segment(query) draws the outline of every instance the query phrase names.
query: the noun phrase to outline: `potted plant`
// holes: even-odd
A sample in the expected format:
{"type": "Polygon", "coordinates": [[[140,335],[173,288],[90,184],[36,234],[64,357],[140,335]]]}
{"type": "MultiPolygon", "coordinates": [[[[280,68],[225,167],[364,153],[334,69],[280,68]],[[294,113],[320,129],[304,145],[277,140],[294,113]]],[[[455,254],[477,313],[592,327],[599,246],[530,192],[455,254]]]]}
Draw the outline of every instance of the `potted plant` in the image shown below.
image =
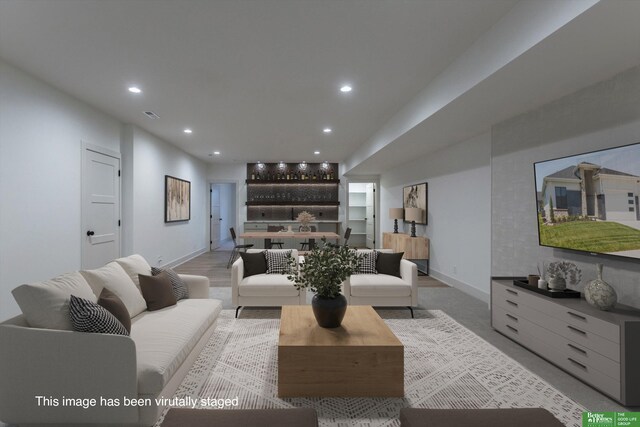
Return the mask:
{"type": "Polygon", "coordinates": [[[574,285],[578,283],[581,279],[581,270],[573,263],[565,261],[559,261],[555,262],[551,262],[547,269],[548,285],[551,290],[565,290],[568,282],[574,285]]]}
{"type": "Polygon", "coordinates": [[[347,300],[341,292],[340,286],[343,281],[357,270],[361,256],[347,246],[342,246],[326,242],[326,238],[322,238],[322,245],[315,246],[305,257],[303,262],[296,268],[296,260],[289,255],[289,262],[292,272],[288,277],[297,289],[308,288],[315,293],[312,300],[312,309],[319,326],[327,328],[339,327],[346,312],[347,306],[347,300]]]}
{"type": "Polygon", "coordinates": [[[310,230],[309,224],[317,219],[313,215],[306,211],[301,211],[297,218],[297,221],[301,223],[300,230],[302,232],[309,232],[310,230]]]}

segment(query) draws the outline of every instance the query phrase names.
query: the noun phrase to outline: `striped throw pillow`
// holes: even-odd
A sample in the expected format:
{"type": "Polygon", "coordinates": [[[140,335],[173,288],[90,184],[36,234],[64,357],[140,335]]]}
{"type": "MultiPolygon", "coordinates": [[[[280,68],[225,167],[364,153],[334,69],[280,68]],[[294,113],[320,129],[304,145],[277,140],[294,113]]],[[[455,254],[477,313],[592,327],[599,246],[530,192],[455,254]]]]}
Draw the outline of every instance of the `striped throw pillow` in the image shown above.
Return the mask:
{"type": "Polygon", "coordinates": [[[168,268],[164,269],[156,267],[151,267],[152,276],[156,276],[164,271],[167,275],[171,283],[172,287],[172,291],[177,301],[183,299],[187,299],[189,296],[187,287],[182,278],[173,270],[168,268]]]}

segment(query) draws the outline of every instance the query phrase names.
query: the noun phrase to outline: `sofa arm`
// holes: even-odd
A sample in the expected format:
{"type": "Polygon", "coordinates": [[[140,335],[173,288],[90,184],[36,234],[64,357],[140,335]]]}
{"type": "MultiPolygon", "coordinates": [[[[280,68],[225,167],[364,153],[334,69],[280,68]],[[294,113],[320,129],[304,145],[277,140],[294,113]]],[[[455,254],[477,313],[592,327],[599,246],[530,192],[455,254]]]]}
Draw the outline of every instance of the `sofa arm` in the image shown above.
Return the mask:
{"type": "Polygon", "coordinates": [[[50,423],[71,424],[88,424],[100,419],[115,424],[135,423],[138,419],[138,407],[122,406],[123,397],[134,398],[138,397],[136,354],[134,341],[128,336],[43,329],[4,324],[0,328],[0,420],[10,424],[50,423]],[[63,406],[62,396],[78,399],[96,399],[96,405],[88,408],[63,406]],[[58,406],[38,405],[37,395],[58,399],[58,406]],[[101,397],[107,399],[120,399],[120,407],[101,405],[101,397]]]}
{"type": "Polygon", "coordinates": [[[244,266],[242,258],[240,256],[233,264],[231,268],[232,269],[231,274],[232,298],[232,305],[237,307],[239,304],[239,285],[242,280],[244,276],[244,266]]]}
{"type": "Polygon", "coordinates": [[[196,275],[179,274],[180,278],[182,278],[186,285],[188,290],[189,295],[189,299],[209,299],[209,289],[210,285],[208,277],[196,275]]]}
{"type": "Polygon", "coordinates": [[[412,306],[418,306],[418,296],[417,275],[418,277],[417,269],[417,265],[414,263],[405,259],[402,259],[400,265],[400,274],[402,279],[407,282],[411,284],[411,292],[412,306]]]}

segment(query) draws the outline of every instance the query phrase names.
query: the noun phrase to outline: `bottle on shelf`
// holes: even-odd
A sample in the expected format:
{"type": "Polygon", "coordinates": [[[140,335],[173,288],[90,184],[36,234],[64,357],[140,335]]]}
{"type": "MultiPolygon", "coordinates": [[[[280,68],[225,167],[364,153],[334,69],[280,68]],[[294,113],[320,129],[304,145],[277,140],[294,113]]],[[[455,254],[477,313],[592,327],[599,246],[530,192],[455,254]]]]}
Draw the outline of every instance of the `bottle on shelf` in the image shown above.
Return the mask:
{"type": "Polygon", "coordinates": [[[255,180],[255,174],[253,171],[251,174],[251,180],[255,180]]]}
{"type": "Polygon", "coordinates": [[[317,180],[317,176],[315,172],[313,175],[313,178],[312,178],[314,181],[317,180]]]}

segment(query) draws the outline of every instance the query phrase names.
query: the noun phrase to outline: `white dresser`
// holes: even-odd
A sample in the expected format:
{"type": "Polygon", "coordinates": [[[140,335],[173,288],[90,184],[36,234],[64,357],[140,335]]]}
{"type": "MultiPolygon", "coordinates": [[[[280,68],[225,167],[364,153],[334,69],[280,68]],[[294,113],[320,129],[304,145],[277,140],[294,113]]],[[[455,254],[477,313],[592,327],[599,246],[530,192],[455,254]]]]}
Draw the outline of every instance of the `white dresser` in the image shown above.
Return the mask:
{"type": "Polygon", "coordinates": [[[626,406],[640,406],[640,311],[621,305],[610,312],[601,311],[591,306],[583,299],[561,299],[551,298],[513,285],[513,280],[499,280],[493,279],[491,289],[492,328],[531,350],[576,377],[626,406]]]}

